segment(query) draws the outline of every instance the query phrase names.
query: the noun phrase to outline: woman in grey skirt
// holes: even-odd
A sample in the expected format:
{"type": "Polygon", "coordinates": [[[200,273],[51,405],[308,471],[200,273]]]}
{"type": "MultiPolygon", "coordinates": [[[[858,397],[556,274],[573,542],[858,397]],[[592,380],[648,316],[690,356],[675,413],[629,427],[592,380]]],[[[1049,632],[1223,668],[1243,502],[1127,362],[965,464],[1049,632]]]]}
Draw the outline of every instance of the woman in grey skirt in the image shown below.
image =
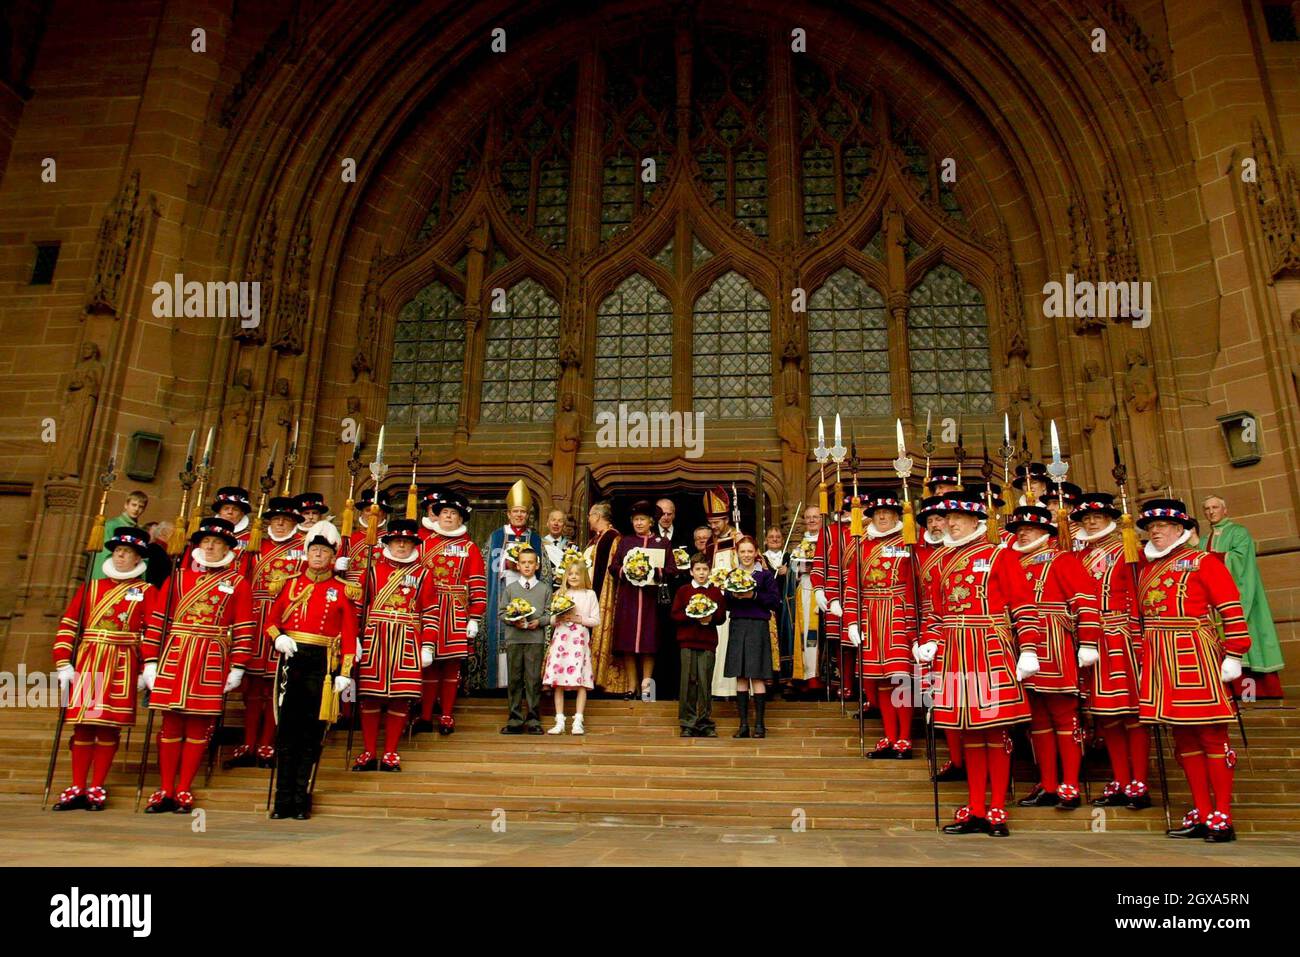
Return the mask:
{"type": "Polygon", "coordinates": [[[751,736],[748,712],[748,700],[752,692],[755,708],[754,738],[765,738],[765,696],[766,684],[774,672],[769,624],[773,611],[780,605],[780,594],[776,575],[758,562],[758,547],[753,538],[744,535],[737,543],[737,555],[739,568],[750,573],[754,580],[754,588],[741,594],[728,590],[727,603],[731,628],[724,666],[724,677],[737,679],[737,702],[740,725],[733,737],[746,738],[751,736]]]}

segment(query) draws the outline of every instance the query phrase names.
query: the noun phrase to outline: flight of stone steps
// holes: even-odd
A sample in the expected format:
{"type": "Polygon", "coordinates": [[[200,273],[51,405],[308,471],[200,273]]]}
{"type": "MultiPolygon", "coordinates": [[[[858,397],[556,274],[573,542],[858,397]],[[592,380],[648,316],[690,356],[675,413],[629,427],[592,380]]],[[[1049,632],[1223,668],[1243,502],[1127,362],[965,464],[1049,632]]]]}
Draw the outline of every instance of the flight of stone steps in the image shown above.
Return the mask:
{"type": "MultiPolygon", "coordinates": [[[[767,739],[733,740],[735,705],[721,701],[715,709],[719,739],[684,739],[677,737],[676,704],[594,700],[587,705],[585,736],[501,736],[506,707],[502,698],[468,698],[458,705],[456,735],[420,734],[403,743],[401,773],[354,773],[344,769],[345,732],[331,733],[316,786],[315,809],[318,815],[495,821],[503,815],[510,821],[577,822],[600,825],[842,828],[847,829],[934,828],[932,797],[920,724],[912,761],[861,760],[856,725],[832,702],[770,702],[767,739]]],[[[1247,709],[1250,750],[1242,749],[1235,727],[1231,736],[1239,758],[1234,816],[1240,833],[1300,830],[1300,711],[1267,702],[1247,709]]],[[[0,804],[39,803],[49,752],[54,716],[48,712],[8,708],[0,712],[0,804]]],[[[1074,833],[1090,830],[1161,831],[1164,827],[1152,757],[1153,808],[1144,812],[1108,808],[1102,825],[1089,807],[1074,811],[1010,808],[1013,829],[1074,833]]],[[[270,772],[256,769],[218,770],[208,787],[195,786],[199,807],[230,812],[264,813],[270,772]]],[[[109,783],[110,813],[131,813],[144,723],[141,717],[125,755],[121,750],[109,783]]],[[[1188,794],[1165,737],[1174,819],[1187,807],[1188,794]]],[[[940,785],[941,823],[966,799],[964,782],[940,785]]],[[[1014,799],[1028,792],[1033,768],[1018,751],[1014,799]]],[[[1097,750],[1089,760],[1094,794],[1104,784],[1105,754],[1097,750]]],[[[53,796],[67,783],[67,747],[59,757],[53,796]]],[[[879,734],[879,723],[867,720],[868,748],[879,734]]],[[[157,786],[152,766],[144,793],[157,786]]]]}

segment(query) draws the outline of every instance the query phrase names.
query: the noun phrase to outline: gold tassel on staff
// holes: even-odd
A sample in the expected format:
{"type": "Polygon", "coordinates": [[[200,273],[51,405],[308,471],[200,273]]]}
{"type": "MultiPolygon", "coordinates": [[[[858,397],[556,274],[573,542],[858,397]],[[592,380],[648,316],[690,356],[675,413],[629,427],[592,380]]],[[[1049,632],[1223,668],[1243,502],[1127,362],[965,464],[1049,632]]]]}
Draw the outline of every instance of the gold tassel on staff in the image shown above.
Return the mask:
{"type": "Polygon", "coordinates": [[[110,457],[107,470],[101,478],[102,492],[98,512],[92,524],[85,550],[93,556],[104,548],[106,519],[106,505],[108,495],[116,475],[116,469],[120,448],[120,434],[115,433],[113,451],[110,457]]]}
{"type": "Polygon", "coordinates": [[[341,536],[343,541],[349,541],[353,532],[356,512],[354,496],[357,476],[361,468],[361,463],[359,457],[359,434],[353,441],[353,453],[346,464],[350,475],[348,493],[341,519],[341,536]]]}
{"type": "Polygon", "coordinates": [[[1135,566],[1139,559],[1139,545],[1134,520],[1130,513],[1127,497],[1127,470],[1122,461],[1112,425],[1111,432],[1113,459],[1112,475],[1120,495],[1122,512],[1120,520],[1121,537],[1123,544],[1125,561],[1135,566]]]}
{"type": "Polygon", "coordinates": [[[418,520],[418,500],[417,469],[421,452],[419,422],[417,417],[415,440],[410,454],[411,462],[411,481],[408,487],[405,516],[407,520],[418,520]]]}
{"type": "Polygon", "coordinates": [[[913,505],[910,499],[909,483],[913,462],[907,455],[901,422],[901,419],[896,419],[897,457],[893,463],[895,471],[902,484],[903,500],[903,518],[902,539],[906,545],[916,545],[918,538],[913,505]]]}
{"type": "Polygon", "coordinates": [[[818,420],[818,444],[813,451],[819,466],[819,483],[818,490],[820,511],[824,519],[828,512],[828,492],[825,477],[824,467],[830,453],[825,444],[824,427],[822,419],[819,415],[818,420]]]}
{"type": "Polygon", "coordinates": [[[1050,430],[1052,461],[1046,469],[1056,485],[1057,495],[1056,521],[1058,528],[1057,549],[1064,551],[1071,551],[1073,546],[1070,536],[1069,521],[1069,512],[1064,499],[1062,484],[1068,472],[1069,465],[1061,459],[1059,439],[1054,419],[1050,423],[1050,430]]]}

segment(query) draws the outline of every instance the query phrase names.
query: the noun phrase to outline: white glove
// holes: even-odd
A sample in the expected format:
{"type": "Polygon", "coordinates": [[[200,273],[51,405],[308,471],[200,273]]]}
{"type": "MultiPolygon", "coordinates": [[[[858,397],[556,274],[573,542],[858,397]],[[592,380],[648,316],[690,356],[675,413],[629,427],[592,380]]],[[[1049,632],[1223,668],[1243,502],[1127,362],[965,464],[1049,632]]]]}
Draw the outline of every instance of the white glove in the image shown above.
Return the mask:
{"type": "Polygon", "coordinates": [[[137,683],[137,692],[144,692],[147,688],[145,677],[143,673],[138,676],[137,683]]]}
{"type": "Polygon", "coordinates": [[[347,572],[350,566],[350,558],[347,556],[340,556],[336,558],[334,565],[334,569],[339,572],[347,572]]]}
{"type": "Polygon", "coordinates": [[[466,628],[466,633],[468,638],[475,638],[479,630],[479,623],[477,619],[473,619],[468,622],[466,628]]]}
{"type": "Polygon", "coordinates": [[[1225,657],[1221,669],[1221,679],[1225,684],[1236,680],[1240,678],[1242,674],[1242,666],[1239,659],[1231,657],[1225,657]]]}
{"type": "Polygon", "coordinates": [[[56,670],[56,679],[61,692],[66,692],[74,683],[76,676],[76,672],[72,665],[66,663],[58,666],[56,670]]]}
{"type": "Polygon", "coordinates": [[[232,669],[228,675],[223,689],[224,693],[228,693],[238,688],[241,684],[244,672],[242,668],[232,669]]]}
{"type": "Polygon", "coordinates": [[[1018,661],[1016,669],[1018,681],[1022,682],[1038,673],[1040,669],[1040,664],[1037,656],[1034,651],[1027,649],[1022,651],[1018,661]]]}
{"type": "Polygon", "coordinates": [[[335,694],[344,694],[351,688],[353,683],[351,678],[346,675],[338,675],[333,678],[333,690],[335,694]]]}
{"type": "Polygon", "coordinates": [[[850,642],[856,647],[861,645],[861,635],[857,624],[849,624],[847,631],[850,642]]]}
{"type": "Polygon", "coordinates": [[[1090,646],[1081,646],[1078,651],[1078,664],[1079,668],[1084,669],[1094,666],[1100,661],[1100,653],[1097,648],[1090,646]]]}
{"type": "Polygon", "coordinates": [[[831,600],[829,607],[829,614],[835,617],[839,618],[843,616],[842,606],[838,600],[831,600]]]}
{"type": "Polygon", "coordinates": [[[918,663],[925,664],[931,663],[934,659],[937,653],[937,642],[933,641],[929,641],[922,644],[914,644],[913,649],[914,658],[918,663]]]}
{"type": "Polygon", "coordinates": [[[275,649],[286,659],[291,658],[298,650],[296,643],[291,637],[286,634],[281,634],[276,637],[274,644],[275,649]]]}
{"type": "Polygon", "coordinates": [[[818,611],[821,613],[825,613],[828,607],[828,605],[823,588],[815,590],[815,599],[818,611]]]}
{"type": "Polygon", "coordinates": [[[420,651],[420,656],[421,668],[428,668],[432,666],[434,659],[433,649],[428,646],[423,646],[420,651]]]}
{"type": "Polygon", "coordinates": [[[151,692],[154,687],[157,675],[157,666],[156,662],[149,662],[144,665],[141,677],[142,682],[151,692]]]}

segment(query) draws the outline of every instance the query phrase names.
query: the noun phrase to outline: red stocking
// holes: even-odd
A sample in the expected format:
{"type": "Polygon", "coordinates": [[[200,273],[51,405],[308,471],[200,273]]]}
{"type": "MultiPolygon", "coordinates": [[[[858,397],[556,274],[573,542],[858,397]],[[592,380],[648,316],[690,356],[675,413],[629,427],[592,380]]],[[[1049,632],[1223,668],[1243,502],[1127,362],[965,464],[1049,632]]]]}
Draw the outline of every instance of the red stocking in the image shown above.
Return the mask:
{"type": "Polygon", "coordinates": [[[1072,695],[1056,694],[1047,696],[1055,734],[1055,746],[1061,760],[1061,779],[1063,784],[1069,785],[1073,793],[1077,795],[1079,783],[1079,773],[1082,760],[1082,749],[1075,736],[1078,713],[1077,699],[1072,695]]]}
{"type": "Polygon", "coordinates": [[[158,756],[161,778],[160,789],[171,796],[175,794],[177,772],[180,762],[182,745],[184,737],[184,716],[176,713],[168,713],[164,715],[158,742],[158,756]]]}
{"type": "Polygon", "coordinates": [[[964,753],[963,742],[960,731],[953,729],[943,729],[950,756],[949,759],[954,766],[959,768],[964,766],[964,753]]]}
{"type": "Polygon", "coordinates": [[[883,727],[882,734],[885,739],[892,744],[900,737],[898,725],[898,715],[897,710],[891,698],[892,685],[885,681],[879,681],[875,683],[864,683],[864,687],[868,692],[867,696],[873,705],[879,707],[883,727]]]}
{"type": "Polygon", "coordinates": [[[244,743],[247,748],[252,749],[256,748],[260,741],[261,728],[265,713],[264,699],[269,691],[265,679],[256,675],[246,675],[243,680],[244,722],[244,743]]]}
{"type": "Polygon", "coordinates": [[[94,765],[92,787],[102,787],[109,773],[119,745],[120,731],[116,728],[100,728],[96,730],[94,756],[94,765]]]}
{"type": "Polygon", "coordinates": [[[373,755],[377,754],[379,730],[382,709],[379,700],[368,696],[361,700],[361,724],[365,751],[373,755]]]}
{"type": "Polygon", "coordinates": [[[1031,739],[1034,757],[1039,772],[1040,784],[1045,791],[1055,794],[1058,790],[1057,759],[1055,736],[1050,709],[1045,695],[1030,691],[1029,696],[1031,707],[1031,739]]]}
{"type": "Polygon", "coordinates": [[[215,719],[204,716],[186,716],[184,724],[184,742],[181,751],[180,777],[178,783],[178,792],[191,791],[198,769],[206,754],[209,737],[213,730],[215,719]]]}
{"type": "MultiPolygon", "coordinates": [[[[438,696],[439,686],[439,665],[436,661],[432,666],[422,671],[421,716],[423,721],[431,722],[432,720],[434,706],[438,696]]],[[[446,713],[445,704],[443,713],[446,713]]]]}
{"type": "Polygon", "coordinates": [[[1228,747],[1228,727],[1225,723],[1197,727],[1198,736],[1205,756],[1208,778],[1213,794],[1213,810],[1230,816],[1234,771],[1228,765],[1226,754],[1228,747]]]}
{"type": "Polygon", "coordinates": [[[396,753],[401,740],[401,736],[407,722],[409,710],[409,703],[404,699],[394,700],[390,699],[386,707],[384,726],[384,742],[385,752],[391,752],[396,753]]]}
{"type": "Polygon", "coordinates": [[[986,790],[988,779],[988,763],[987,752],[982,732],[974,731],[961,732],[962,746],[966,762],[968,783],[968,802],[971,815],[977,817],[987,817],[986,790]]]}
{"type": "Polygon", "coordinates": [[[441,680],[440,685],[441,714],[445,716],[452,716],[457,698],[460,676],[461,663],[460,659],[450,659],[440,663],[441,680]]]}
{"type": "Polygon", "coordinates": [[[95,729],[90,726],[78,725],[74,729],[70,744],[73,782],[74,786],[84,791],[87,786],[88,775],[92,762],[94,749],[95,729]]]}
{"type": "Polygon", "coordinates": [[[914,685],[906,681],[900,684],[889,681],[882,688],[882,698],[889,698],[896,715],[897,740],[905,740],[910,744],[914,707],[912,701],[913,689],[914,685]]]}
{"type": "Polygon", "coordinates": [[[1011,757],[1006,748],[1006,739],[1001,728],[985,732],[985,750],[990,786],[990,808],[997,808],[1005,810],[1007,791],[1010,783],[1011,757]]]}
{"type": "Polygon", "coordinates": [[[1146,783],[1149,773],[1150,734],[1148,727],[1141,725],[1135,717],[1125,719],[1125,730],[1128,742],[1128,749],[1130,757],[1132,779],[1141,783],[1146,783]]]}
{"type": "Polygon", "coordinates": [[[1192,795],[1193,804],[1198,812],[1200,822],[1206,822],[1212,810],[1211,789],[1206,759],[1197,729],[1193,727],[1174,726],[1173,731],[1177,755],[1187,778],[1192,795]]]}
{"type": "Polygon", "coordinates": [[[1137,776],[1130,770],[1129,759],[1129,736],[1122,719],[1109,718],[1102,721],[1101,726],[1112,769],[1112,782],[1118,783],[1122,788],[1137,776]]]}

